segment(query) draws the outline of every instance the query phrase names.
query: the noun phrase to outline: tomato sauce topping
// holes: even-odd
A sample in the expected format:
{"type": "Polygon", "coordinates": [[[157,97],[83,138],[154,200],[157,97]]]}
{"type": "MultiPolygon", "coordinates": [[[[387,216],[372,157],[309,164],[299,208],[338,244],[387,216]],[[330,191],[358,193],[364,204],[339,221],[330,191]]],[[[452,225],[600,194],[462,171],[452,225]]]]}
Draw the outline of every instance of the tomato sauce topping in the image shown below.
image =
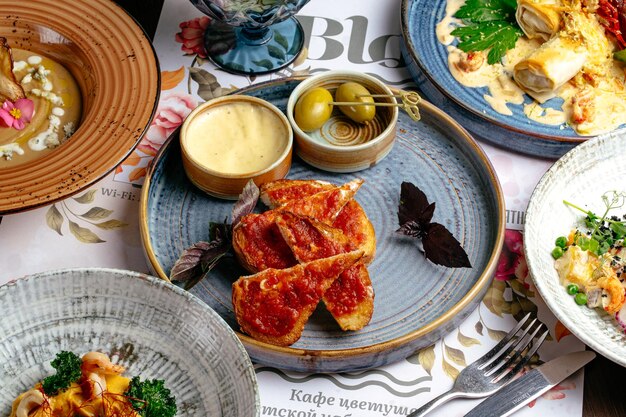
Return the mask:
{"type": "Polygon", "coordinates": [[[296,260],[281,234],[275,223],[275,211],[268,211],[261,214],[256,214],[245,216],[241,221],[241,228],[240,233],[244,233],[246,245],[244,250],[250,263],[259,271],[271,268],[281,269],[290,267],[297,264],[296,260]]]}
{"type": "Polygon", "coordinates": [[[336,317],[352,313],[358,306],[362,302],[370,296],[371,289],[368,284],[370,281],[368,272],[366,267],[361,261],[340,274],[338,278],[324,294],[324,300],[327,308],[332,315],[336,317]]]}
{"type": "Polygon", "coordinates": [[[265,335],[277,337],[285,335],[291,331],[305,308],[316,305],[321,298],[327,285],[327,281],[332,281],[345,267],[345,262],[334,260],[323,259],[319,261],[283,270],[277,270],[271,269],[264,271],[253,277],[240,280],[237,285],[244,285],[246,290],[243,301],[244,308],[243,313],[244,318],[254,330],[265,335]]]}

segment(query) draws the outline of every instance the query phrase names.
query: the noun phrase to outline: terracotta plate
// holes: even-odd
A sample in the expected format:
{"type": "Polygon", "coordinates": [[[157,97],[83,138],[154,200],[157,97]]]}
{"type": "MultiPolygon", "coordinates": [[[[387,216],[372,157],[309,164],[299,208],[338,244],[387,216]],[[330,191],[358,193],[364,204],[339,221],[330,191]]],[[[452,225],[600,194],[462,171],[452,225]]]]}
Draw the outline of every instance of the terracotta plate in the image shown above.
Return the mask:
{"type": "Polygon", "coordinates": [[[78,192],[106,175],[132,151],[148,127],[158,103],[160,79],[160,71],[153,47],[140,26],[119,6],[108,0],[75,1],[71,0],[3,0],[0,4],[0,36],[5,37],[11,47],[29,50],[49,57],[64,65],[76,79],[82,92],[83,112],[79,127],[71,138],[52,152],[29,162],[0,168],[0,215],[18,212],[50,203],[78,192]]]}
{"type": "MultiPolygon", "coordinates": [[[[446,115],[428,103],[421,104],[422,122],[414,122],[402,111],[399,116],[396,143],[388,156],[372,168],[352,174],[336,174],[314,169],[295,158],[288,178],[318,179],[340,183],[359,177],[366,180],[356,197],[372,221],[377,237],[377,254],[369,269],[376,295],[373,319],[369,325],[357,332],[342,332],[325,310],[319,308],[307,323],[302,338],[291,347],[281,348],[258,342],[243,334],[239,335],[254,361],[286,369],[320,372],[335,372],[375,367],[403,359],[422,347],[426,347],[457,326],[480,301],[490,282],[500,250],[504,231],[504,207],[502,194],[495,173],[483,152],[470,136],[446,115]],[[416,240],[393,233],[398,227],[397,213],[401,181],[409,181],[419,186],[436,205],[434,220],[443,224],[461,241],[474,268],[453,269],[437,266],[427,261],[419,251],[416,240]]],[[[233,202],[209,197],[190,184],[182,169],[178,137],[174,136],[164,147],[153,165],[142,190],[141,215],[142,239],[151,266],[159,276],[166,279],[173,264],[185,247],[208,238],[209,222],[222,222],[231,213],[233,202]]],[[[217,311],[233,329],[238,330],[231,304],[231,283],[246,272],[233,260],[224,263],[190,291],[217,311]]],[[[299,80],[267,83],[241,91],[270,101],[284,111],[291,92],[299,80]]]]}

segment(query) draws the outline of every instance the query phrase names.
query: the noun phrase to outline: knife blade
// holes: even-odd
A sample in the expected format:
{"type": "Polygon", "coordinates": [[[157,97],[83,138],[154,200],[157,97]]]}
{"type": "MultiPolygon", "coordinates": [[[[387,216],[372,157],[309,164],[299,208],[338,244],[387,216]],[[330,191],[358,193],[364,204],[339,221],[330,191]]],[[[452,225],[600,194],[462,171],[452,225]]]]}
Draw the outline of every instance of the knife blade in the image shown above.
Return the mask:
{"type": "Polygon", "coordinates": [[[465,417],[506,417],[523,407],[531,401],[547,391],[594,359],[596,354],[590,351],[580,351],[571,353],[561,356],[543,364],[511,382],[472,409],[465,417]]]}

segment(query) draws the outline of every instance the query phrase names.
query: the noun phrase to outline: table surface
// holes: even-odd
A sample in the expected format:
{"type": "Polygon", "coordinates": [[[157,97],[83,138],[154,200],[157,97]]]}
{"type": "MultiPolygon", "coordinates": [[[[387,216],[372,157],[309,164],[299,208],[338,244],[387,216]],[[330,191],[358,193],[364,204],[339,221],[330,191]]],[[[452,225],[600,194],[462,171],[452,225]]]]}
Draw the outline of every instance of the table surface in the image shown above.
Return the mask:
{"type": "MultiPolygon", "coordinates": [[[[585,367],[585,379],[583,417],[621,417],[626,416],[626,398],[624,394],[623,381],[626,381],[626,369],[598,355],[598,357],[585,367]]],[[[164,0],[114,0],[123,7],[141,24],[148,35],[152,38],[156,30],[162,6],[164,0]]]]}

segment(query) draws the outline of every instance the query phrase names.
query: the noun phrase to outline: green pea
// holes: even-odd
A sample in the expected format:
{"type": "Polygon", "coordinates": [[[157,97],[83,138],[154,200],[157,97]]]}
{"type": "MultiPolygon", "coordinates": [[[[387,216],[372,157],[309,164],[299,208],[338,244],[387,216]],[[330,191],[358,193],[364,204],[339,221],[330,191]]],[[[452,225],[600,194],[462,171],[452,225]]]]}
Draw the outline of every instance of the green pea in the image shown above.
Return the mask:
{"type": "Polygon", "coordinates": [[[578,285],[574,284],[568,284],[566,288],[568,294],[572,295],[576,295],[579,291],[579,289],[578,285]]]}
{"type": "Polygon", "coordinates": [[[574,297],[575,303],[582,306],[587,304],[587,295],[583,292],[578,292],[574,297]]]}
{"type": "Polygon", "coordinates": [[[557,259],[564,255],[562,254],[564,253],[563,248],[557,246],[552,250],[551,254],[554,259],[557,259]]]}
{"type": "Polygon", "coordinates": [[[558,247],[565,248],[567,245],[567,238],[564,236],[559,236],[555,241],[555,245],[558,247]]]}

